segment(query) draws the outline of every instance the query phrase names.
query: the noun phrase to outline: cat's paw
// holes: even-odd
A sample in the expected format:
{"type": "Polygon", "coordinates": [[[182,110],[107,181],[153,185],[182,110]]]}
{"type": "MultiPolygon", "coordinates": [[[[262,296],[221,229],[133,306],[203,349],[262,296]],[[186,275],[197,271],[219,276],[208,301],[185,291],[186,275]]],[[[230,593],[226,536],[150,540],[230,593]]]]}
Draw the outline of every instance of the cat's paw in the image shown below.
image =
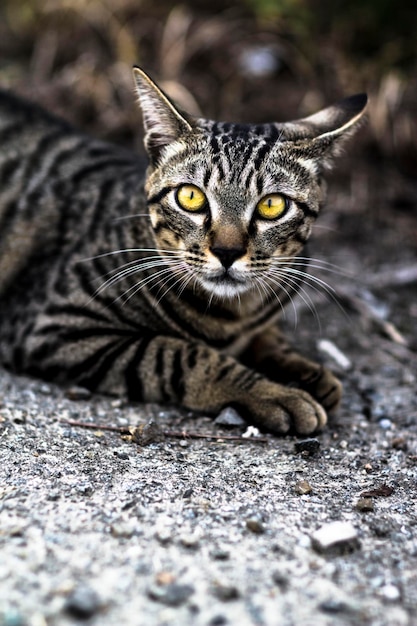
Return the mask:
{"type": "Polygon", "coordinates": [[[311,395],[302,390],[288,388],[268,382],[259,384],[256,395],[249,404],[249,409],[254,423],[262,428],[278,434],[285,434],[291,431],[301,435],[308,435],[322,428],[327,422],[327,416],[323,407],[313,399],[311,395]]]}
{"type": "Polygon", "coordinates": [[[343,386],[339,379],[335,377],[333,373],[325,367],[317,365],[311,372],[309,376],[305,377],[301,382],[302,388],[317,400],[325,409],[327,413],[333,413],[338,407],[342,398],[343,386]]]}

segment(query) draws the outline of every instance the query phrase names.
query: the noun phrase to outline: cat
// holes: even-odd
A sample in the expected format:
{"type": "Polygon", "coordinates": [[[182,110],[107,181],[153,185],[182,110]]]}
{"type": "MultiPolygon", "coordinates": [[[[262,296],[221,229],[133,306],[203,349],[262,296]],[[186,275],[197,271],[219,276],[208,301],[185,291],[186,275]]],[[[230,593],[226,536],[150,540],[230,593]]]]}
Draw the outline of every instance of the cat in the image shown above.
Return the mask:
{"type": "Polygon", "coordinates": [[[323,427],[341,399],[341,383],[328,370],[294,352],[278,329],[277,321],[284,306],[303,279],[307,259],[300,255],[323,201],[322,175],[348,136],[358,127],[367,102],[364,94],[353,96],[299,121],[251,125],[215,122],[183,113],[139,67],[133,70],[143,119],[146,156],[86,136],[39,107],[2,91],[0,100],[0,363],[11,370],[63,383],[75,383],[97,392],[127,396],[133,401],[175,404],[193,411],[213,414],[230,405],[261,429],[281,435],[290,432],[307,435],[323,427]]]}

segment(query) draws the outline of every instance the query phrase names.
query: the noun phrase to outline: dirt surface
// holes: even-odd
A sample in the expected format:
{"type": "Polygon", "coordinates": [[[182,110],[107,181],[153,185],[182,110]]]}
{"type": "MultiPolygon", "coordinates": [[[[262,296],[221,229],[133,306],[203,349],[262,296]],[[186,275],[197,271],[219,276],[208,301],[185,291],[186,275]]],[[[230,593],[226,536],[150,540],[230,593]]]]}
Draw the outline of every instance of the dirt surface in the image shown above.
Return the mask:
{"type": "Polygon", "coordinates": [[[354,205],[348,189],[333,182],[328,209],[317,229],[312,254],[336,264],[352,276],[319,275],[338,288],[340,305],[310,289],[317,316],[299,299],[296,330],[294,312],[289,310],[286,325],[298,345],[339,372],[346,386],[342,408],[326,430],[310,441],[264,435],[259,439],[241,437],[247,426],[226,429],[208,418],[161,407],[130,405],[118,400],[84,396],[81,390],[64,390],[2,372],[0,376],[0,625],[5,626],[64,626],[84,621],[95,626],[198,626],[233,625],[248,626],[361,624],[394,626],[417,625],[417,433],[416,282],[409,278],[413,270],[416,221],[411,211],[400,212],[394,229],[389,203],[354,205]],[[126,433],[107,430],[106,426],[133,427],[153,420],[154,427],[135,444],[126,433]],[[95,425],[91,430],[68,422],[95,425]],[[407,275],[401,287],[399,268],[407,275]],[[339,520],[348,526],[325,526],[339,520]],[[200,433],[213,438],[193,438],[200,433]],[[324,526],[324,536],[314,535],[324,526]],[[372,239],[378,221],[378,237],[372,239]]]}

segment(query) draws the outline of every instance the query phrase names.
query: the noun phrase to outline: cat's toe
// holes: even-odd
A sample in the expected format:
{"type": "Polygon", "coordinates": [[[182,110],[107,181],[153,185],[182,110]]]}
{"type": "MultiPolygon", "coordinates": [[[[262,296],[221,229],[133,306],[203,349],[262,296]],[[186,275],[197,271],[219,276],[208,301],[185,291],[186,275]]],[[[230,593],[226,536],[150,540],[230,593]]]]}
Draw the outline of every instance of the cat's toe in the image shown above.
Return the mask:
{"type": "Polygon", "coordinates": [[[334,376],[332,372],[325,368],[321,367],[314,379],[303,385],[303,388],[317,400],[324,408],[328,414],[335,412],[339,405],[342,397],[343,389],[341,381],[334,376]]]}
{"type": "Polygon", "coordinates": [[[325,409],[317,402],[306,393],[301,393],[295,404],[295,408],[293,414],[293,423],[296,433],[302,435],[309,435],[319,430],[325,426],[327,422],[327,415],[325,409]]]}

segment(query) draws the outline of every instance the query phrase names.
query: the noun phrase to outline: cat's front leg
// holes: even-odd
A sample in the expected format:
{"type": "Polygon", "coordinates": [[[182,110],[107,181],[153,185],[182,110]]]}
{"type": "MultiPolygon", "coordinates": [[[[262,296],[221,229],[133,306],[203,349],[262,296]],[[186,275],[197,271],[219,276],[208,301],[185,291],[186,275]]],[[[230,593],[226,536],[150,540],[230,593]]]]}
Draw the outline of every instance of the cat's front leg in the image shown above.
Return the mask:
{"type": "MultiPolygon", "coordinates": [[[[283,434],[293,431],[303,434],[309,434],[322,427],[326,422],[326,414],[322,407],[307,393],[299,389],[292,389],[273,382],[260,374],[246,367],[232,357],[223,354],[214,349],[198,343],[193,344],[173,337],[155,336],[148,345],[137,368],[137,385],[141,390],[140,399],[149,402],[167,402],[181,405],[192,410],[216,413],[226,406],[234,406],[260,428],[283,434]]],[[[134,381],[131,377],[129,382],[134,385],[129,391],[132,398],[136,397],[134,381]]]]}
{"type": "Polygon", "coordinates": [[[256,337],[242,358],[244,362],[272,380],[285,384],[295,384],[310,394],[325,408],[327,413],[331,413],[336,410],[340,402],[342,394],[342,384],[327,368],[304,357],[294,350],[277,327],[271,327],[256,337]]]}

